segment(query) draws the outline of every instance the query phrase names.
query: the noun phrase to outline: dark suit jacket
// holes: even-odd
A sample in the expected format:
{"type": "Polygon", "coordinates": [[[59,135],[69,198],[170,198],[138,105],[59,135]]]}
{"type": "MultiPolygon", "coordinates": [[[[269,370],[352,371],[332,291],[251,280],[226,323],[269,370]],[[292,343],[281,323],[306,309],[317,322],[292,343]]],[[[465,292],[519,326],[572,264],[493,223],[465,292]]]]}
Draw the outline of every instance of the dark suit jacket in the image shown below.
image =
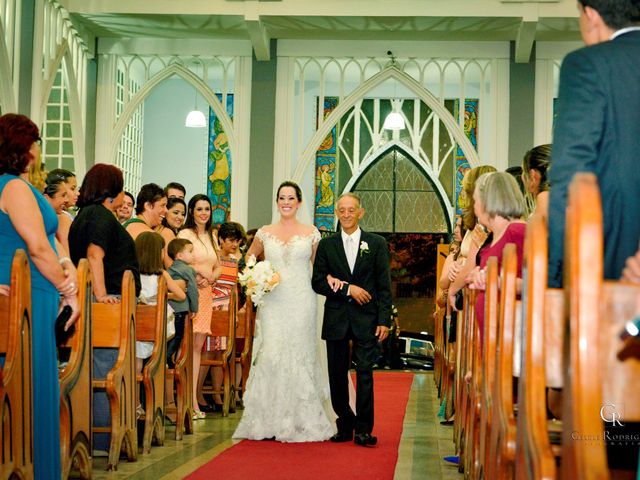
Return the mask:
{"type": "Polygon", "coordinates": [[[640,235],[640,222],[638,218],[640,210],[640,31],[632,31],[609,41],[577,50],[564,59],[560,73],[560,86],[549,177],[551,185],[549,212],[549,286],[558,287],[562,284],[565,226],[565,213],[569,183],[576,172],[591,172],[597,176],[602,199],[604,228],[604,278],[615,279],[620,277],[626,258],[637,252],[640,235]]]}
{"type": "Polygon", "coordinates": [[[353,273],[350,272],[340,233],[321,240],[318,246],[314,263],[312,283],[314,291],[326,297],[322,333],[322,338],[326,340],[339,340],[345,338],[350,325],[355,336],[361,340],[373,337],[377,325],[389,326],[391,311],[391,291],[388,247],[384,238],[378,235],[362,231],[360,241],[368,244],[368,253],[359,249],[353,273]],[[348,294],[348,286],[335,293],[329,287],[326,278],[328,274],[363,288],[371,294],[372,300],[361,307],[348,294]]]}

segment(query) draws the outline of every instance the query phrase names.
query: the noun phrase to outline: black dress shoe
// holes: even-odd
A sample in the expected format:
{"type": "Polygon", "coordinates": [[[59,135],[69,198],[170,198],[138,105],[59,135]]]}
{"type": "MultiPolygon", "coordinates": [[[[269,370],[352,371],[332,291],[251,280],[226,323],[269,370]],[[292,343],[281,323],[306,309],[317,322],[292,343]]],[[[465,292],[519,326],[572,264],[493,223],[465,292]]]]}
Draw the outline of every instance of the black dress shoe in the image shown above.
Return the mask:
{"type": "Polygon", "coordinates": [[[336,443],[350,442],[353,438],[353,433],[351,432],[339,432],[331,437],[330,436],[330,441],[336,443]]]}
{"type": "Polygon", "coordinates": [[[222,405],[221,405],[214,403],[207,403],[203,405],[198,402],[198,404],[200,411],[207,413],[212,413],[222,411],[222,405]]]}
{"type": "Polygon", "coordinates": [[[356,434],[354,438],[354,443],[358,445],[365,446],[372,446],[376,445],[377,441],[377,437],[370,435],[372,434],[364,433],[359,433],[361,434],[356,434]]]}

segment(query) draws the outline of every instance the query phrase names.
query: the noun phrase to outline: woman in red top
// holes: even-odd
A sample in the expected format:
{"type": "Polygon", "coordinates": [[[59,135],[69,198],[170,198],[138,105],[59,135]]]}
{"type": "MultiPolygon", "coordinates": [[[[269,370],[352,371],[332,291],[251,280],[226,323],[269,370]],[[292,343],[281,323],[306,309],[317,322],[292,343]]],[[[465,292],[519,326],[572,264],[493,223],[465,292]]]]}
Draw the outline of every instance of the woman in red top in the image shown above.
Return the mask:
{"type": "Polygon", "coordinates": [[[497,256],[499,268],[501,264],[503,248],[509,243],[515,243],[518,260],[518,292],[521,288],[523,251],[526,228],[526,224],[522,219],[525,214],[525,205],[524,198],[514,178],[506,172],[495,172],[482,175],[477,181],[474,193],[474,209],[479,222],[491,233],[478,253],[478,266],[473,269],[468,278],[469,287],[480,290],[477,296],[476,307],[476,316],[480,330],[481,346],[483,337],[484,322],[485,276],[485,269],[488,259],[493,256],[497,256]]]}

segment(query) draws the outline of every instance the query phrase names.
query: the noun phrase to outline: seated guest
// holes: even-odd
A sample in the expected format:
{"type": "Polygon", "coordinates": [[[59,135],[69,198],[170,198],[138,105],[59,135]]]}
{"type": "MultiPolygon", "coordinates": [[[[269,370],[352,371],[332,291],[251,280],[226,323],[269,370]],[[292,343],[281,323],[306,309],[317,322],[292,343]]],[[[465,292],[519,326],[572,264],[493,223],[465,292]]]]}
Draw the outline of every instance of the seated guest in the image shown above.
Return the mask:
{"type": "Polygon", "coordinates": [[[163,189],[153,182],[148,184],[143,185],[136,199],[136,216],[123,224],[126,230],[131,236],[135,240],[140,233],[154,231],[161,223],[166,214],[167,197],[163,189]]]}
{"type": "Polygon", "coordinates": [[[125,191],[122,204],[116,211],[116,215],[118,220],[122,225],[131,219],[133,215],[135,204],[135,199],[133,195],[129,192],[125,191]]]}
{"type": "Polygon", "coordinates": [[[62,295],[62,303],[72,306],[73,312],[67,326],[73,325],[79,314],[76,283],[77,276],[68,259],[58,259],[54,245],[54,236],[57,229],[57,215],[40,192],[27,182],[30,168],[34,165],[40,168],[41,162],[40,140],[38,127],[25,115],[5,114],[0,120],[0,294],[8,295],[13,257],[17,249],[23,249],[28,255],[31,280],[31,341],[32,369],[37,380],[33,382],[33,444],[34,478],[61,478],[60,443],[60,393],[59,389],[54,325],[62,295]]]}
{"type": "Polygon", "coordinates": [[[528,151],[524,156],[522,170],[522,180],[525,185],[527,195],[533,197],[534,208],[532,214],[541,216],[546,222],[547,216],[549,196],[549,182],[547,176],[547,172],[551,157],[551,144],[544,144],[536,147],[528,151]]]}
{"type": "Polygon", "coordinates": [[[186,191],[185,187],[181,184],[177,182],[171,182],[166,185],[164,190],[167,198],[179,198],[184,201],[186,195],[186,191]]]}
{"type": "MultiPolygon", "coordinates": [[[[514,243],[516,247],[518,260],[518,279],[522,278],[522,263],[526,224],[522,219],[525,213],[524,198],[514,178],[506,172],[493,172],[481,176],[477,181],[474,194],[474,208],[479,223],[483,225],[490,233],[485,243],[479,251],[477,256],[478,262],[468,278],[469,287],[479,290],[476,303],[476,314],[482,344],[484,324],[484,307],[485,269],[488,259],[493,256],[497,257],[499,266],[501,264],[503,249],[509,243],[514,243]]],[[[521,279],[517,287],[521,288],[521,279]]]]}
{"type": "MultiPolygon", "coordinates": [[[[79,212],[71,227],[69,234],[70,256],[76,265],[81,258],[87,258],[91,268],[94,296],[96,301],[102,303],[120,303],[123,275],[126,270],[132,271],[136,287],[136,297],[140,292],[141,287],[139,271],[134,242],[117,220],[114,214],[124,198],[122,171],[113,165],[96,164],[85,175],[78,200],[79,212]]],[[[115,364],[118,353],[117,349],[100,348],[93,351],[93,378],[102,380],[115,364]]],[[[94,426],[108,426],[110,421],[109,403],[105,392],[95,392],[93,398],[93,418],[94,426]]],[[[105,433],[94,433],[94,450],[108,451],[110,435],[105,433]]]]}

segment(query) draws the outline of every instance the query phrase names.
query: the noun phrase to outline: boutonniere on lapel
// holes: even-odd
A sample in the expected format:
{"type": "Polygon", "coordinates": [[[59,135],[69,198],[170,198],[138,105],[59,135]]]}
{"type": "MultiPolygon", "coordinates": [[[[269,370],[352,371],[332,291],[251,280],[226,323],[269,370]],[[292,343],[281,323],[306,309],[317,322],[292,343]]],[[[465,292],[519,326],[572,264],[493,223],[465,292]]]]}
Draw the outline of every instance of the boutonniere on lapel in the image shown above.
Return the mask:
{"type": "Polygon", "coordinates": [[[365,241],[361,241],[359,248],[360,257],[361,257],[365,254],[369,254],[369,247],[367,242],[365,241]]]}

